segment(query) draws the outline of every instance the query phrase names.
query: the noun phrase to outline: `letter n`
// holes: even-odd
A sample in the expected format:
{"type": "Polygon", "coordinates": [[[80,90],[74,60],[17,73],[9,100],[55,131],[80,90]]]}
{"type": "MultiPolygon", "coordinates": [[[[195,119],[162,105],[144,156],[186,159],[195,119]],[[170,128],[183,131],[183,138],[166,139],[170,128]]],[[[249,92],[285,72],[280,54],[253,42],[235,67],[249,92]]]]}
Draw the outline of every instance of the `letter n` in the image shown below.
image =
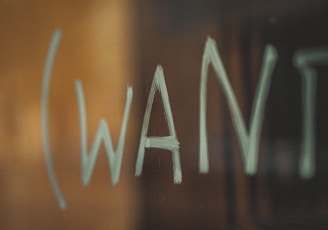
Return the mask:
{"type": "Polygon", "coordinates": [[[157,66],[147,102],[147,106],[144,117],[137,159],[136,164],[136,168],[135,175],[140,176],[142,171],[143,165],[144,160],[145,148],[154,148],[168,150],[172,152],[174,183],[181,183],[182,179],[181,167],[180,162],[179,143],[175,130],[169,99],[163,71],[162,66],[157,66]],[[159,91],[162,98],[167,122],[170,134],[169,136],[155,137],[147,137],[148,129],[150,120],[150,116],[155,95],[156,91],[159,91]]]}
{"type": "Polygon", "coordinates": [[[238,141],[240,145],[246,173],[251,175],[256,173],[257,167],[259,139],[264,113],[265,104],[268,94],[271,76],[277,57],[275,49],[271,46],[267,46],[265,50],[262,69],[253,104],[252,112],[250,120],[250,132],[247,131],[234,93],[230,84],[225,70],[220,57],[214,39],[208,38],[205,47],[202,63],[200,89],[200,142],[199,157],[200,155],[199,169],[201,173],[206,173],[209,171],[208,154],[208,149],[206,125],[206,101],[208,70],[210,64],[212,64],[217,77],[220,83],[230,111],[232,116],[232,120],[237,136],[238,141]]]}

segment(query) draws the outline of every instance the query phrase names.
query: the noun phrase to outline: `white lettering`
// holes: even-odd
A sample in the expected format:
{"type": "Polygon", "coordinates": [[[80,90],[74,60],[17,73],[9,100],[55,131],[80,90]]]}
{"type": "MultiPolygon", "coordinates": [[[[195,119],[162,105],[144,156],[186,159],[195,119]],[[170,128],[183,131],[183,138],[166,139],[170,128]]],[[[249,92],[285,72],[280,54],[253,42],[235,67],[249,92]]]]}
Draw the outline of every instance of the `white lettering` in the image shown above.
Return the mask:
{"type": "Polygon", "coordinates": [[[302,140],[301,157],[299,163],[299,172],[301,176],[305,179],[311,178],[314,176],[316,168],[315,163],[315,118],[314,114],[315,110],[315,100],[317,81],[317,73],[315,69],[309,65],[314,64],[328,64],[328,50],[322,49],[311,49],[309,50],[302,50],[295,53],[294,58],[294,64],[299,70],[302,76],[302,91],[303,113],[303,123],[302,140]]]}
{"type": "Polygon", "coordinates": [[[63,210],[66,209],[66,203],[64,198],[58,185],[52,161],[50,140],[49,133],[49,124],[48,126],[49,121],[48,117],[49,99],[49,95],[52,69],[57,50],[61,39],[61,29],[56,29],[53,34],[49,47],[44,69],[41,93],[41,119],[42,135],[43,145],[46,163],[48,173],[51,185],[60,208],[63,210]]]}
{"type": "Polygon", "coordinates": [[[210,63],[213,66],[217,77],[222,87],[223,93],[227,100],[229,109],[232,115],[233,124],[237,132],[237,135],[244,162],[246,173],[251,175],[255,174],[257,170],[258,152],[259,141],[261,126],[263,119],[265,104],[270,86],[271,74],[277,58],[276,50],[271,46],[266,47],[264,56],[263,67],[260,76],[260,81],[255,95],[251,117],[250,132],[247,132],[245,126],[235,95],[229,82],[228,78],[217,49],[215,41],[209,37],[205,46],[202,63],[200,89],[200,147],[199,151],[200,157],[200,162],[199,167],[200,173],[206,173],[209,171],[208,152],[206,121],[206,101],[208,70],[210,63]]]}
{"type": "Polygon", "coordinates": [[[162,67],[161,66],[157,66],[154,76],[153,82],[150,90],[143,122],[139,147],[137,159],[136,164],[136,168],[135,175],[140,176],[142,171],[143,165],[144,160],[145,148],[156,148],[161,149],[168,150],[172,152],[173,169],[174,179],[174,183],[182,183],[182,175],[180,162],[179,143],[175,130],[171,109],[162,67]],[[155,94],[158,89],[162,98],[165,111],[165,115],[167,120],[170,136],[158,137],[147,137],[147,135],[152,107],[154,99],[155,94]]]}
{"type": "Polygon", "coordinates": [[[121,130],[117,147],[116,151],[114,151],[111,137],[106,120],[101,118],[98,129],[96,134],[89,154],[87,153],[88,151],[87,137],[86,108],[84,97],[83,88],[81,82],[77,80],[75,84],[76,91],[80,116],[81,136],[81,179],[84,186],[89,184],[101,143],[102,139],[103,140],[106,153],[108,158],[111,175],[111,180],[113,185],[117,184],[119,181],[122,162],[125,140],[127,125],[129,117],[133,94],[133,90],[132,87],[128,87],[127,91],[127,95],[124,113],[121,130]]]}

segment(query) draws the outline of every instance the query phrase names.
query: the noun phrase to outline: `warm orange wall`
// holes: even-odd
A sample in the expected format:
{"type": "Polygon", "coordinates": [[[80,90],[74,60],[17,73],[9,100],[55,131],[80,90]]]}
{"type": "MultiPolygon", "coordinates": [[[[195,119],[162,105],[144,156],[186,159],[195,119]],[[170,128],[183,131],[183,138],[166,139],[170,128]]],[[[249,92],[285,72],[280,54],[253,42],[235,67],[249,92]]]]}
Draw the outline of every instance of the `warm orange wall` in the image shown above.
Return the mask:
{"type": "MultiPolygon", "coordinates": [[[[133,85],[132,71],[134,64],[133,55],[135,34],[133,30],[133,4],[129,1],[56,1],[1,1],[0,2],[0,166],[0,229],[133,229],[137,223],[138,205],[138,185],[133,176],[133,170],[135,146],[128,144],[125,149],[120,183],[114,187],[110,180],[107,159],[102,148],[88,189],[83,187],[80,180],[80,142],[77,102],[73,81],[78,78],[83,83],[87,108],[89,139],[89,149],[98,125],[101,116],[107,119],[115,147],[119,135],[126,94],[126,85],[133,85]],[[58,207],[47,174],[42,146],[40,116],[41,86],[43,69],[48,47],[53,31],[57,26],[62,29],[63,35],[55,62],[50,89],[50,107],[49,111],[50,131],[54,165],[60,187],[67,202],[68,209],[62,213],[58,207]]],[[[132,111],[128,129],[128,143],[135,143],[134,117],[135,111],[132,111]]]]}

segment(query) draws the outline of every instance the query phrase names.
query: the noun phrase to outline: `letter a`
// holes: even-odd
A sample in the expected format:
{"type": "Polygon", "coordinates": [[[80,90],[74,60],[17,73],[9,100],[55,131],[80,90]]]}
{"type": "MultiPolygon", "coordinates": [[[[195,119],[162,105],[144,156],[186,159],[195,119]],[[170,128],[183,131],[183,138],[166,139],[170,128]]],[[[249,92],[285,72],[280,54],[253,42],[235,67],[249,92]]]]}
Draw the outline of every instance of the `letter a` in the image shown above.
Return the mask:
{"type": "Polygon", "coordinates": [[[148,99],[147,106],[144,117],[142,130],[137,159],[136,164],[136,168],[135,175],[140,176],[142,171],[143,165],[144,160],[145,148],[154,148],[168,150],[172,152],[173,169],[174,177],[174,183],[181,183],[182,179],[181,167],[180,163],[179,142],[176,135],[171,109],[162,67],[157,65],[148,99]],[[165,111],[165,114],[168,125],[170,136],[154,137],[147,137],[147,135],[152,107],[154,99],[155,94],[157,90],[160,92],[162,98],[165,111]]]}

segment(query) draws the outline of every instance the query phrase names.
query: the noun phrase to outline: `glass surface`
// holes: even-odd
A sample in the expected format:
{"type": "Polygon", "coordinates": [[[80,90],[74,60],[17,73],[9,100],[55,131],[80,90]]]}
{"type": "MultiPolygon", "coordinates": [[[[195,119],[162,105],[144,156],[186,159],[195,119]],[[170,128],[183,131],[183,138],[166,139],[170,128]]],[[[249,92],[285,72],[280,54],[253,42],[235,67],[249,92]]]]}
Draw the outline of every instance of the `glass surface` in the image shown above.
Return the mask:
{"type": "Polygon", "coordinates": [[[105,1],[10,1],[0,0],[0,115],[0,229],[231,229],[328,229],[328,159],[327,150],[328,110],[326,104],[328,81],[328,1],[284,1],[280,0],[244,1],[135,1],[129,0],[105,1]]]}

